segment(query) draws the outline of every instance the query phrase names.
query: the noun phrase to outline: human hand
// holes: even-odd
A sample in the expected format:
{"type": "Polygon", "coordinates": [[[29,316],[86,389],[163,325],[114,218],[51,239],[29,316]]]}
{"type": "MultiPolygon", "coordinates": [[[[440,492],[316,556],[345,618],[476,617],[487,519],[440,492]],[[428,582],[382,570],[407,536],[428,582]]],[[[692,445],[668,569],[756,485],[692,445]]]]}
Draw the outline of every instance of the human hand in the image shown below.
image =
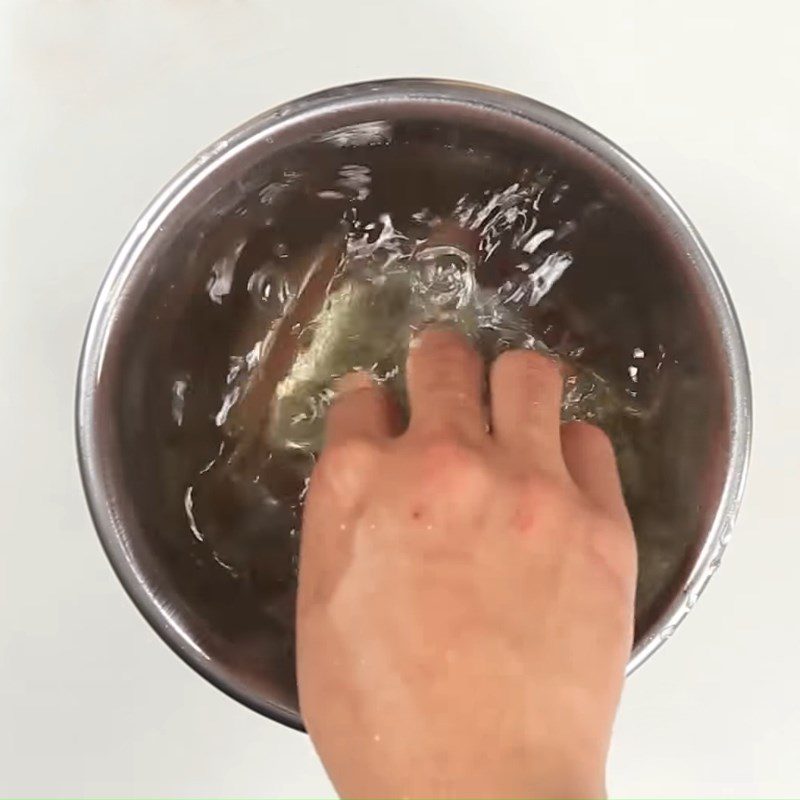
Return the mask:
{"type": "Polygon", "coordinates": [[[455,332],[433,328],[420,335],[408,358],[408,389],[411,420],[401,434],[390,397],[364,374],[348,375],[328,417],[326,446],[313,474],[304,514],[297,618],[299,699],[308,731],[339,793],[355,797],[555,797],[603,795],[609,739],[632,642],[636,563],[635,544],[610,442],[600,430],[582,423],[559,424],[562,379],[555,363],[536,352],[516,351],[501,355],[490,368],[490,409],[484,405],[484,364],[468,342],[455,332]]]}

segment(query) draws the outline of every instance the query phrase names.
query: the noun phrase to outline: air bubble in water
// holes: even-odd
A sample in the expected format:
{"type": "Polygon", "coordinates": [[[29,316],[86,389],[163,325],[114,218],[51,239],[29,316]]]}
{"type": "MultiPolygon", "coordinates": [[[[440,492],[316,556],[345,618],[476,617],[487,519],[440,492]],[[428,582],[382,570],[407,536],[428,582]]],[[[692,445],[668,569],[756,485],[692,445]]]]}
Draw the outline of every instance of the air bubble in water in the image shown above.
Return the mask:
{"type": "Polygon", "coordinates": [[[293,296],[292,290],[285,270],[272,263],[269,263],[253,272],[248,281],[247,289],[251,296],[263,307],[273,313],[279,313],[283,311],[293,296]]]}
{"type": "Polygon", "coordinates": [[[171,410],[173,419],[178,426],[181,426],[183,422],[186,391],[188,387],[188,380],[184,378],[178,378],[173,381],[171,410]]]}

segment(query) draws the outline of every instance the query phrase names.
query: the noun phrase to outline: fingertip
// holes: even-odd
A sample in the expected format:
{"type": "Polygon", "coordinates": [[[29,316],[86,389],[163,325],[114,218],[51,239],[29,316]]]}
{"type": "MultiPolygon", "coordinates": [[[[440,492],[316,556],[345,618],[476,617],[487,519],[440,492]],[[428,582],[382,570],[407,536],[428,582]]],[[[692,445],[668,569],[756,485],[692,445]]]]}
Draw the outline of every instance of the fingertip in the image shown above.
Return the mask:
{"type": "Polygon", "coordinates": [[[390,437],[398,433],[399,413],[396,405],[386,389],[376,381],[368,371],[358,370],[339,377],[333,384],[334,398],[326,418],[326,443],[333,441],[342,441],[355,438],[380,439],[390,437]]]}
{"type": "Polygon", "coordinates": [[[471,342],[463,332],[454,326],[441,323],[432,323],[422,328],[414,333],[409,344],[409,350],[414,351],[444,346],[449,347],[458,347],[467,350],[474,351],[471,342]]]}
{"type": "Polygon", "coordinates": [[[524,386],[532,376],[539,383],[545,382],[548,386],[560,387],[563,383],[562,369],[557,359],[553,356],[532,350],[522,349],[507,350],[498,356],[492,364],[491,375],[504,383],[517,383],[524,386]]]}
{"type": "Polygon", "coordinates": [[[375,379],[369,372],[362,370],[357,370],[347,373],[341,376],[336,379],[333,386],[334,394],[337,397],[359,390],[372,388],[377,385],[375,379]]]}

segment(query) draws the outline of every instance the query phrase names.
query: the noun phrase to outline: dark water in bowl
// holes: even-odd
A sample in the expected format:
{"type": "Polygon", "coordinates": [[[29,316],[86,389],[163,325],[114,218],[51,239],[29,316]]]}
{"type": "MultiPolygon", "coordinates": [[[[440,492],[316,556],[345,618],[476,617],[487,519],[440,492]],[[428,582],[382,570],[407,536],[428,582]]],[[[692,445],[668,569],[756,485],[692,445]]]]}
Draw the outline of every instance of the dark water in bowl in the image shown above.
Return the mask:
{"type": "MultiPolygon", "coordinates": [[[[279,436],[260,436],[238,412],[252,374],[269,349],[262,341],[296,296],[313,249],[333,234],[345,236],[346,263],[377,264],[376,274],[413,267],[441,220],[456,220],[472,237],[458,246],[473,259],[475,289],[511,313],[513,331],[499,334],[489,325],[472,331],[489,355],[507,345],[544,347],[566,357],[576,378],[564,410],[567,417],[592,418],[608,429],[614,440],[639,546],[640,575],[637,602],[637,630],[640,634],[672,592],[704,520],[697,496],[712,430],[711,415],[717,401],[698,310],[669,264],[675,254],[617,193],[526,144],[507,142],[501,152],[485,133],[410,124],[393,128],[390,146],[380,135],[370,143],[341,146],[343,142],[311,143],[256,169],[214,200],[167,253],[170,281],[155,282],[129,345],[130,365],[121,394],[121,434],[132,455],[128,468],[147,531],[162,564],[214,636],[199,644],[212,655],[226,649],[241,668],[268,674],[272,692],[294,707],[293,630],[295,580],[302,497],[318,438],[308,435],[307,420],[279,436]]],[[[323,412],[325,386],[315,383],[313,396],[323,412]]],[[[301,346],[313,344],[315,326],[306,324],[301,346]]],[[[380,368],[393,380],[391,359],[380,368]]]]}

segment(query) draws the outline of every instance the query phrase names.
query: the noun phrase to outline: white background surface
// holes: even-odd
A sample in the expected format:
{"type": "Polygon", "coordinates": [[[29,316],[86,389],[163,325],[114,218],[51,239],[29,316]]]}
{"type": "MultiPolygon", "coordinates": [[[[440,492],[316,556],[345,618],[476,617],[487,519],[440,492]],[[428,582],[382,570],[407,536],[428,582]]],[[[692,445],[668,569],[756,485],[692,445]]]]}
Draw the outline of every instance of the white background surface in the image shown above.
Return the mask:
{"type": "Polygon", "coordinates": [[[800,487],[798,328],[800,313],[800,213],[798,5],[794,2],[553,0],[449,0],[238,2],[85,0],[0,2],[0,412],[3,454],[0,469],[0,795],[143,796],[331,796],[331,790],[306,738],[256,716],[198,678],[157,639],[119,587],[96,541],[79,486],[73,446],[72,403],[79,347],[93,296],[117,244],[150,198],[194,153],[230,128],[275,103],[334,84],[373,77],[428,75],[476,80],[529,94],[575,115],[611,137],[647,166],[685,207],[717,258],[740,314],[752,362],[757,424],[749,487],[733,542],[719,573],[684,627],[629,683],[617,724],[609,775],[611,793],[624,796],[783,796],[800,794],[800,635],[798,631],[800,532],[796,508],[800,487]]]}

